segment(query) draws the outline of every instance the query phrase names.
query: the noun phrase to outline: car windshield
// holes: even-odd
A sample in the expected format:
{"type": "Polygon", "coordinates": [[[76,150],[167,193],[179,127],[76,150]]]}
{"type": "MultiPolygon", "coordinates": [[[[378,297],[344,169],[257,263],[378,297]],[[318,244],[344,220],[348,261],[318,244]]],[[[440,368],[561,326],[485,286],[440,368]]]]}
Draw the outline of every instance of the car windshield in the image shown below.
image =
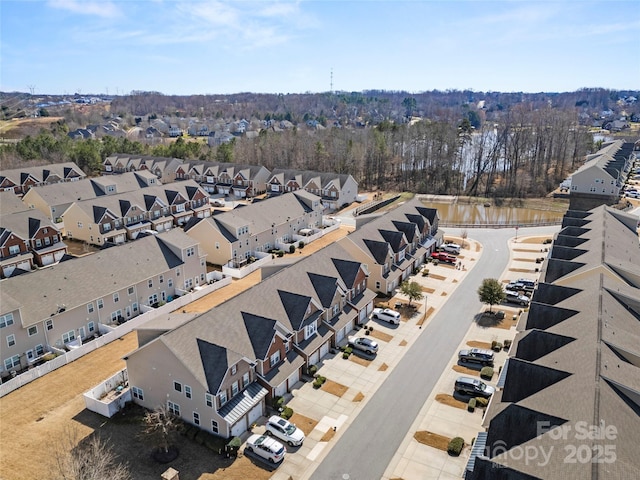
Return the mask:
{"type": "Polygon", "coordinates": [[[291,424],[289,424],[289,425],[285,427],[285,430],[288,435],[291,435],[295,433],[296,429],[295,425],[291,424]]]}
{"type": "Polygon", "coordinates": [[[485,383],[481,382],[478,383],[478,388],[481,390],[485,390],[487,386],[485,383]]]}

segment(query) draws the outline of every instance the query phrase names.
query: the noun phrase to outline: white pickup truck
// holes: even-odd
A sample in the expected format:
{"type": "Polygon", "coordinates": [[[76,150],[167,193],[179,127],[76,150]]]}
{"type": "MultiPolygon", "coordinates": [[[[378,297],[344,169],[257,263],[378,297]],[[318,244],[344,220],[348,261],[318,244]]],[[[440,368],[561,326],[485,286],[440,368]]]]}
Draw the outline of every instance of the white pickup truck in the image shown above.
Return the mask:
{"type": "Polygon", "coordinates": [[[400,324],[400,313],[394,310],[387,308],[374,308],[372,314],[372,318],[381,320],[386,321],[392,324],[400,324]]]}

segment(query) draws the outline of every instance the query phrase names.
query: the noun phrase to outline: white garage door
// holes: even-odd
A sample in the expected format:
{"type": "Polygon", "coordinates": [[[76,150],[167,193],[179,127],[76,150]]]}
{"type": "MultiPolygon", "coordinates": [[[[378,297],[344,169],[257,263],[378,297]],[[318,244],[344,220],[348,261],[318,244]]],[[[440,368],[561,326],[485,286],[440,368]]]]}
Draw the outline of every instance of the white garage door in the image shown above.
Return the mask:
{"type": "Polygon", "coordinates": [[[114,239],[114,243],[118,244],[125,243],[125,236],[121,234],[122,235],[117,235],[114,239]]]}
{"type": "Polygon", "coordinates": [[[286,380],[283,382],[275,388],[275,396],[283,396],[287,391],[287,382],[286,380]]]}
{"type": "Polygon", "coordinates": [[[16,267],[14,266],[16,265],[12,265],[3,268],[3,272],[5,277],[9,277],[12,274],[16,267]]]}
{"type": "Polygon", "coordinates": [[[336,343],[338,343],[344,339],[346,330],[347,331],[349,331],[347,327],[343,327],[343,328],[337,331],[336,334],[336,343]]]}
{"type": "Polygon", "coordinates": [[[59,251],[55,253],[54,256],[55,261],[60,261],[64,255],[66,253],[63,251],[59,251]]]}
{"type": "Polygon", "coordinates": [[[299,370],[297,370],[289,377],[288,382],[289,391],[299,380],[299,370]]]}
{"type": "Polygon", "coordinates": [[[310,356],[309,361],[309,365],[314,365],[318,363],[319,361],[319,351],[317,350],[310,356]]]}
{"type": "Polygon", "coordinates": [[[262,402],[261,402],[253,408],[248,414],[248,417],[249,425],[251,425],[255,422],[263,415],[262,402]]]}
{"type": "Polygon", "coordinates": [[[231,434],[232,437],[239,436],[247,430],[246,416],[243,416],[233,427],[232,425],[231,434]]]}
{"type": "Polygon", "coordinates": [[[54,258],[53,254],[49,254],[42,257],[42,262],[43,266],[50,265],[54,263],[54,258]]]}
{"type": "Polygon", "coordinates": [[[321,346],[320,351],[320,358],[322,358],[328,354],[329,352],[329,342],[327,342],[321,346]]]}

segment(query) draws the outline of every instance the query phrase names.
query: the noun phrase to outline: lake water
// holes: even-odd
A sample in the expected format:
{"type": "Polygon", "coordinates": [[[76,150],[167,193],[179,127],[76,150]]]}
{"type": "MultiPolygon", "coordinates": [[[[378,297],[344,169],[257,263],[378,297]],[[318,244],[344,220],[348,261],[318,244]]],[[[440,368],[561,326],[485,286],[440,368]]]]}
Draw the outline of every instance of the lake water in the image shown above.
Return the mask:
{"type": "Polygon", "coordinates": [[[432,208],[437,208],[441,226],[458,225],[495,226],[538,225],[554,223],[561,223],[563,213],[552,211],[523,208],[488,206],[481,204],[473,204],[451,203],[424,201],[425,206],[432,208]]]}

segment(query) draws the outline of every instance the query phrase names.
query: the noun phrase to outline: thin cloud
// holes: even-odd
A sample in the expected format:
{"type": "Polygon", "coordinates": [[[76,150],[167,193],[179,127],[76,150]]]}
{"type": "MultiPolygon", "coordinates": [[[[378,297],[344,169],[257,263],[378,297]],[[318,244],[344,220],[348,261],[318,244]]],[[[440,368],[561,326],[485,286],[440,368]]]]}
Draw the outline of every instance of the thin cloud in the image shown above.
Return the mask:
{"type": "Polygon", "coordinates": [[[52,8],[68,11],[77,14],[103,17],[106,18],[113,18],[121,15],[121,11],[114,3],[107,1],[103,2],[99,2],[79,0],[49,0],[48,5],[52,8]]]}

